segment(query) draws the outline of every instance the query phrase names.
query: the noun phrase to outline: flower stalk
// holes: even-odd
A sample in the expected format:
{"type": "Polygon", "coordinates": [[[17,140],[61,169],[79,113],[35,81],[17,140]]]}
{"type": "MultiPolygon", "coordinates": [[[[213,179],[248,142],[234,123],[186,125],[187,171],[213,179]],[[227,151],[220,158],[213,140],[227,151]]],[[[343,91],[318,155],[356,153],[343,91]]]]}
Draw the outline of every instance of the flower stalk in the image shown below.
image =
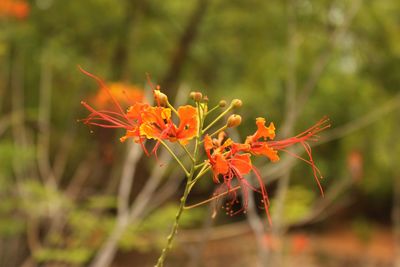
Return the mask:
{"type": "MultiPolygon", "coordinates": [[[[198,160],[198,154],[200,142],[199,141],[201,134],[201,130],[203,123],[203,117],[199,111],[198,114],[198,130],[196,135],[194,152],[193,154],[191,167],[187,177],[185,188],[183,195],[180,200],[180,204],[177,212],[175,216],[175,220],[170,233],[167,238],[167,245],[163,248],[160,256],[155,267],[162,267],[169,251],[172,247],[172,243],[177,233],[180,219],[184,209],[189,194],[194,184],[193,179],[195,175],[196,167],[198,160]]],[[[200,171],[196,177],[195,180],[199,179],[204,173],[200,171]]],[[[199,103],[200,99],[196,101],[198,111],[200,108],[199,103]]],[[[178,161],[180,160],[174,153],[173,157],[178,161]]],[[[208,165],[204,164],[202,170],[208,165]]],[[[185,149],[189,155],[191,155],[189,151],[185,149]]],[[[168,150],[172,153],[174,151],[168,150]]],[[[185,172],[187,170],[183,167],[185,172]]],[[[162,142],[162,144],[166,144],[162,142]]]]}

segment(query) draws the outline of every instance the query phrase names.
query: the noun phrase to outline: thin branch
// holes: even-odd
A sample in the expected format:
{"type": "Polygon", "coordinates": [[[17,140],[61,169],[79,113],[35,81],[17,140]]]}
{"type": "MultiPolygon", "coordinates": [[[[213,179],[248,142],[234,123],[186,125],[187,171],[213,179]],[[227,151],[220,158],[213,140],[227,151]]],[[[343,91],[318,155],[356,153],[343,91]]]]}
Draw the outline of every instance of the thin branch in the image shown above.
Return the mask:
{"type": "Polygon", "coordinates": [[[141,146],[132,142],[127,146],[127,155],[124,163],[119,186],[118,195],[118,217],[122,216],[122,218],[127,218],[129,211],[129,199],[134,178],[133,178],[136,172],[137,163],[143,154],[143,150],[141,146]]]}
{"type": "Polygon", "coordinates": [[[39,110],[38,119],[37,158],[38,167],[40,174],[45,184],[54,187],[52,188],[57,188],[57,182],[54,175],[52,168],[50,164],[50,157],[49,153],[50,145],[50,122],[51,106],[52,74],[52,70],[51,65],[48,61],[48,57],[45,56],[45,52],[44,51],[41,59],[40,86],[39,110]]]}

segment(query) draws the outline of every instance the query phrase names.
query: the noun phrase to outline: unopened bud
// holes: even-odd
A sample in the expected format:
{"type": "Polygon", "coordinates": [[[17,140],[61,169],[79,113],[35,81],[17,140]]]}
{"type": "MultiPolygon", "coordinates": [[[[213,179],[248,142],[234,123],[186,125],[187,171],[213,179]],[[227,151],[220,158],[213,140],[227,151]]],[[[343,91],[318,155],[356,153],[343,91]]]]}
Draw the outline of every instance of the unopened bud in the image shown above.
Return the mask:
{"type": "Polygon", "coordinates": [[[157,102],[157,104],[159,104],[163,106],[166,106],[168,102],[168,96],[163,93],[159,91],[161,90],[154,90],[154,94],[157,102]]]}
{"type": "Polygon", "coordinates": [[[225,107],[227,103],[226,102],[225,100],[221,100],[219,103],[219,107],[225,107]]]}
{"type": "Polygon", "coordinates": [[[227,123],[227,127],[231,128],[236,127],[240,125],[242,120],[241,116],[236,114],[233,114],[228,118],[227,123]]]}
{"type": "Polygon", "coordinates": [[[192,92],[191,91],[190,96],[194,101],[199,102],[201,101],[203,97],[201,92],[192,92]]]}
{"type": "Polygon", "coordinates": [[[235,108],[240,108],[242,105],[242,101],[239,99],[234,99],[233,101],[232,99],[231,105],[235,108]]]}

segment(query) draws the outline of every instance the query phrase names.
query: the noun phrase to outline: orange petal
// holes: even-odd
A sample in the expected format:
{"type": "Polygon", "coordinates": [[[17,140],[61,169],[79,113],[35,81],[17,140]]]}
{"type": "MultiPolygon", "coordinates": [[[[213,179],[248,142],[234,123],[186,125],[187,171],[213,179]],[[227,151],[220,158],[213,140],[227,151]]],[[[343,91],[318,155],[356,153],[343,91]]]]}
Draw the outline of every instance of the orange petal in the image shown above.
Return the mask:
{"type": "Polygon", "coordinates": [[[251,152],[256,155],[263,155],[267,157],[273,162],[275,162],[279,160],[278,152],[272,148],[268,146],[268,144],[264,142],[259,142],[258,146],[254,147],[251,148],[251,152]]]}
{"type": "Polygon", "coordinates": [[[236,154],[230,161],[233,166],[238,170],[240,174],[247,174],[252,170],[252,166],[250,156],[252,156],[248,153],[244,154],[236,154]]]}
{"type": "Polygon", "coordinates": [[[194,106],[186,105],[178,108],[178,114],[180,119],[180,123],[178,128],[176,132],[176,138],[182,143],[188,143],[186,142],[196,136],[198,129],[198,121],[197,110],[194,106]]]}
{"type": "Polygon", "coordinates": [[[142,123],[140,127],[140,133],[145,136],[149,139],[154,139],[163,138],[164,134],[166,137],[168,133],[165,132],[168,126],[167,125],[170,120],[171,116],[171,109],[167,108],[159,107],[148,107],[146,110],[141,112],[142,119],[142,123]]]}
{"type": "Polygon", "coordinates": [[[246,152],[250,151],[250,145],[245,143],[246,144],[236,143],[232,143],[232,151],[234,151],[234,153],[241,151],[246,151],[246,152]]]}
{"type": "Polygon", "coordinates": [[[123,136],[120,138],[120,142],[124,142],[129,138],[134,138],[134,141],[137,142],[139,140],[140,136],[140,131],[138,131],[139,127],[138,128],[137,126],[130,130],[127,130],[125,136],[123,136]]]}
{"type": "Polygon", "coordinates": [[[156,139],[160,138],[161,132],[160,130],[150,124],[146,123],[140,126],[140,135],[144,136],[148,139],[156,139]]]}
{"type": "Polygon", "coordinates": [[[256,119],[256,123],[257,127],[258,128],[256,132],[251,138],[253,142],[261,138],[261,137],[265,139],[270,138],[268,139],[273,140],[275,137],[275,128],[273,123],[271,122],[269,126],[267,127],[265,126],[266,120],[263,118],[260,117],[256,119]]]}
{"type": "Polygon", "coordinates": [[[204,148],[207,153],[209,153],[212,148],[213,150],[213,143],[211,138],[207,133],[204,137],[204,148]]]}
{"type": "Polygon", "coordinates": [[[150,107],[145,111],[147,112],[143,112],[142,117],[144,123],[151,123],[156,124],[160,126],[166,122],[163,120],[170,120],[171,116],[171,109],[167,108],[159,107],[150,107]]]}
{"type": "Polygon", "coordinates": [[[149,105],[144,103],[138,102],[137,102],[128,108],[128,109],[126,114],[128,118],[136,120],[138,120],[142,115],[147,108],[149,108],[149,105]]]}
{"type": "Polygon", "coordinates": [[[215,174],[225,174],[228,172],[229,168],[228,162],[222,154],[217,154],[214,156],[215,160],[215,165],[214,163],[213,169],[215,174]]]}

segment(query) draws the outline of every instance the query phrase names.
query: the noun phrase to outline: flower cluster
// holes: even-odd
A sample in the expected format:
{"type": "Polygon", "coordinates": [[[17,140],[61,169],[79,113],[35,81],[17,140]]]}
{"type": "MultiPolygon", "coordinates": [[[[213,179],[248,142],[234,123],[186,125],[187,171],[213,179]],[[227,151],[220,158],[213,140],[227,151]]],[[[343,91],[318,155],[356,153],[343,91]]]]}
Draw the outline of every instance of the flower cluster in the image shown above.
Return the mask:
{"type": "Polygon", "coordinates": [[[150,104],[135,100],[129,108],[125,111],[122,107],[118,99],[110,88],[100,79],[92,74],[81,69],[82,72],[96,80],[102,89],[102,93],[98,95],[102,106],[106,106],[104,103],[105,96],[108,96],[115,110],[97,110],[82,100],[81,104],[91,112],[88,117],[81,121],[87,124],[98,126],[106,128],[121,128],[126,130],[125,135],[120,138],[121,143],[131,137],[136,143],[142,143],[144,139],[167,140],[171,142],[178,142],[184,145],[188,143],[197,133],[198,127],[198,120],[197,109],[191,105],[182,106],[175,110],[172,106],[166,107],[161,104],[167,104],[166,96],[158,90],[153,90],[158,106],[151,106],[150,104]],[[171,114],[174,110],[180,121],[178,126],[173,122],[171,114]]]}
{"type": "Polygon", "coordinates": [[[186,196],[194,185],[207,171],[211,170],[214,183],[222,184],[217,192],[231,195],[232,199],[231,206],[236,200],[236,189],[240,188],[242,195],[242,209],[235,211],[228,207],[228,214],[232,215],[247,208],[249,189],[261,194],[263,205],[270,223],[268,195],[261,174],[252,162],[252,157],[264,157],[273,163],[279,161],[279,151],[284,151],[302,160],[311,166],[314,177],[322,193],[322,188],[319,182],[320,174],[314,163],[310,147],[307,142],[315,140],[319,132],[330,126],[326,117],[322,119],[309,129],[293,137],[282,140],[275,140],[275,127],[272,122],[266,125],[266,120],[260,117],[255,120],[256,128],[254,133],[246,137],[244,142],[235,142],[227,136],[225,129],[239,126],[242,120],[240,115],[232,114],[226,121],[223,127],[211,133],[210,131],[217,122],[223,120],[228,113],[242,105],[240,100],[234,99],[228,107],[224,100],[213,108],[208,109],[208,98],[203,96],[200,92],[192,92],[191,97],[196,105],[184,105],[176,109],[170,104],[166,95],[160,91],[159,87],[153,90],[155,106],[143,101],[133,101],[128,109],[124,110],[116,97],[101,79],[81,69],[82,72],[96,80],[108,98],[113,104],[114,110],[95,109],[85,102],[81,103],[91,112],[88,117],[82,120],[84,123],[107,128],[121,128],[125,130],[125,135],[120,138],[121,143],[131,138],[137,143],[141,144],[146,153],[149,154],[144,144],[144,140],[157,140],[152,153],[155,153],[160,144],[166,147],[183,169],[187,177],[188,181],[186,196]],[[178,143],[188,155],[192,164],[189,170],[182,162],[168,147],[167,142],[178,143]],[[294,144],[302,144],[308,158],[303,158],[287,149],[294,144]],[[206,117],[220,108],[226,108],[206,126],[206,117]],[[248,175],[252,172],[259,185],[255,186],[248,179],[248,175]],[[192,139],[196,140],[193,154],[187,147],[192,139]],[[201,161],[200,147],[204,148],[206,159],[201,161]],[[174,123],[173,115],[175,115],[177,123],[174,123]]]}

